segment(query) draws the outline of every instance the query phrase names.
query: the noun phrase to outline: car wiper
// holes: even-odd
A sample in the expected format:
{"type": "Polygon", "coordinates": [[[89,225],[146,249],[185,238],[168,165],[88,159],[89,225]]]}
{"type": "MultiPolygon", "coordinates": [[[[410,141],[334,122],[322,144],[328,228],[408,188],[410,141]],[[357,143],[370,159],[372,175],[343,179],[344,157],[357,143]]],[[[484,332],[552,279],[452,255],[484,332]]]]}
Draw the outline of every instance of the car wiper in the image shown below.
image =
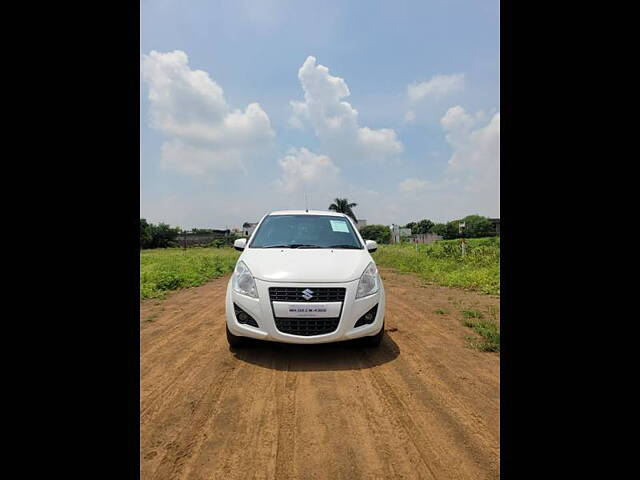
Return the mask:
{"type": "Polygon", "coordinates": [[[351,249],[361,249],[360,247],[348,244],[343,244],[339,245],[333,245],[326,248],[332,248],[351,249]]]}

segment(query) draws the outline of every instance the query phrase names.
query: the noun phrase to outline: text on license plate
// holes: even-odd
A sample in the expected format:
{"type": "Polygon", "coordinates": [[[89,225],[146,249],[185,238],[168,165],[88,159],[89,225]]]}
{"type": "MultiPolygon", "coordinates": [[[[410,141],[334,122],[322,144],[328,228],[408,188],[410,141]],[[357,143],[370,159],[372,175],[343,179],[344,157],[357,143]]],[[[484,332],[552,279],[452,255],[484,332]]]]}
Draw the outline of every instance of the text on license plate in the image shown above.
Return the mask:
{"type": "Polygon", "coordinates": [[[294,313],[298,314],[303,313],[326,313],[328,308],[324,307],[305,307],[289,306],[288,311],[290,313],[294,313]]]}

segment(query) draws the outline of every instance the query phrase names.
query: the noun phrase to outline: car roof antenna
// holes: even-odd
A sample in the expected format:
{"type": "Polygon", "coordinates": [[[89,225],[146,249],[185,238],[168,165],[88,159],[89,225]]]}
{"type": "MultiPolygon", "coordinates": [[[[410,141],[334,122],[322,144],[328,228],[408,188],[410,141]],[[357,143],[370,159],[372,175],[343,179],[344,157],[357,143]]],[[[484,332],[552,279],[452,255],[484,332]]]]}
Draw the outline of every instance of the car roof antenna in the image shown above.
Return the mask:
{"type": "Polygon", "coordinates": [[[308,214],[309,211],[308,206],[307,193],[305,192],[305,210],[308,214]]]}

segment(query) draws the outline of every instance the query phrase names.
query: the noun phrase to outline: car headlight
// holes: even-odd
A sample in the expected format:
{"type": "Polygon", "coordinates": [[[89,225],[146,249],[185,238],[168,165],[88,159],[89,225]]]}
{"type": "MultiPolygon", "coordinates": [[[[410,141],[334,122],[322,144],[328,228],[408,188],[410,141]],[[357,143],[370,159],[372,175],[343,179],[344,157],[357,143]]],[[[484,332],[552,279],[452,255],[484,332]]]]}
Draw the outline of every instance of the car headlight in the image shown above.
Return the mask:
{"type": "Polygon", "coordinates": [[[240,294],[255,298],[258,298],[258,295],[255,281],[249,269],[243,261],[239,261],[236,266],[232,278],[232,287],[234,291],[240,294]]]}
{"type": "Polygon", "coordinates": [[[356,298],[359,298],[371,295],[375,293],[379,290],[379,278],[377,269],[374,263],[372,261],[364,271],[359,281],[356,296],[356,298]]]}

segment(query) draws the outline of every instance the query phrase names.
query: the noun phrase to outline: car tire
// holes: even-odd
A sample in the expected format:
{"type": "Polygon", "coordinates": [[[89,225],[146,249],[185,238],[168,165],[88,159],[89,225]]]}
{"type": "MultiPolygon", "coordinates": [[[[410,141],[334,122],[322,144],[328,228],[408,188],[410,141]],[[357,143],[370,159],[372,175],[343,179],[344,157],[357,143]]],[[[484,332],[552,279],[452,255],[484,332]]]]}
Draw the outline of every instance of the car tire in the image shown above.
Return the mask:
{"type": "Polygon", "coordinates": [[[247,339],[244,337],[233,335],[228,328],[228,326],[226,326],[226,334],[228,343],[230,348],[239,348],[247,345],[247,339]]]}
{"type": "Polygon", "coordinates": [[[378,334],[371,336],[361,338],[362,345],[366,347],[379,347],[382,341],[384,334],[384,320],[383,324],[378,334]]]}

